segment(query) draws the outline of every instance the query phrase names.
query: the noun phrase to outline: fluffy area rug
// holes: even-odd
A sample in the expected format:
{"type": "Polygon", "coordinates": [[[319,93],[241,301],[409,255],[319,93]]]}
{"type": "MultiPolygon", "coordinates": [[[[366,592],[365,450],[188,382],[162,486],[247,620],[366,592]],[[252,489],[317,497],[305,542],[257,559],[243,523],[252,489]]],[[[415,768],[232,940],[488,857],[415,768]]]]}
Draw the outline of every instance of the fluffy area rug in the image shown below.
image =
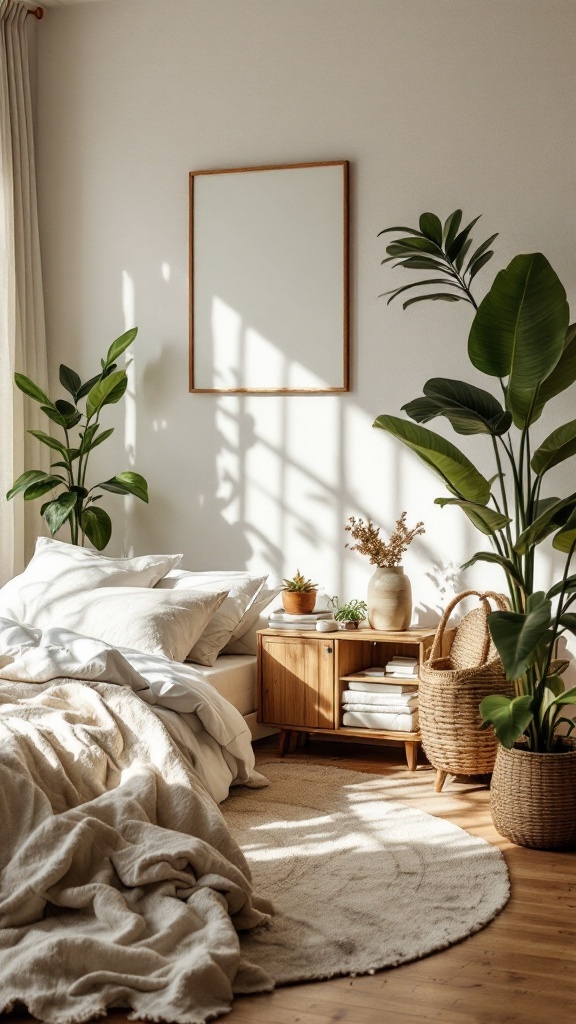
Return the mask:
{"type": "MultiPolygon", "coordinates": [[[[267,789],[236,789],[221,808],[230,827],[250,863],[255,891],[273,901],[277,910],[271,926],[240,935],[243,954],[271,974],[281,984],[340,975],[368,973],[419,958],[457,942],[487,925],[509,899],[509,877],[501,851],[449,822],[390,799],[390,778],[311,764],[271,762],[258,766],[271,783],[267,789]]],[[[401,786],[391,790],[401,797],[401,786]]]]}

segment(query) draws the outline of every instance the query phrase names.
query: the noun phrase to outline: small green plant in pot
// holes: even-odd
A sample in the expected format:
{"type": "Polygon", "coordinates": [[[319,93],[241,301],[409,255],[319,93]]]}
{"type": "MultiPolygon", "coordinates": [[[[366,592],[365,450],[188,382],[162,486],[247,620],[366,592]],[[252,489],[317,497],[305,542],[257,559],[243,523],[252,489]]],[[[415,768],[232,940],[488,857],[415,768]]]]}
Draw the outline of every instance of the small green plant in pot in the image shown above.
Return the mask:
{"type": "Polygon", "coordinates": [[[317,584],[313,583],[297,570],[293,578],[289,579],[287,578],[283,579],[283,585],[282,598],[284,609],[291,614],[307,614],[312,612],[316,603],[317,591],[317,584]]]}
{"type": "Polygon", "coordinates": [[[483,699],[480,709],[486,727],[493,727],[504,751],[519,747],[522,753],[553,755],[561,752],[566,771],[572,754],[562,734],[574,728],[562,706],[576,702],[576,687],[566,691],[561,676],[568,663],[557,658],[557,645],[564,632],[576,634],[576,614],[570,609],[576,600],[576,575],[570,571],[576,543],[576,492],[559,497],[547,490],[548,472],[576,454],[576,420],[555,426],[534,451],[531,428],[576,378],[576,325],[571,325],[565,289],[544,254],[519,254],[497,275],[484,299],[478,305],[470,289],[477,273],[491,260],[494,235],[475,248],[470,234],[478,218],[462,228],[462,213],[458,209],[443,222],[433,213],[422,214],[418,228],[385,228],[402,236],[387,246],[387,259],[404,270],[431,272],[434,276],[396,288],[387,293],[389,302],[402,295],[404,307],[427,300],[465,301],[475,312],[468,338],[468,355],[473,368],[496,381],[502,400],[474,384],[439,376],[426,381],[422,395],[402,407],[411,420],[384,413],[374,423],[404,444],[441,477],[449,494],[436,500],[440,506],[458,506],[489,543],[490,550],[479,549],[463,568],[481,560],[498,566],[504,572],[510,595],[511,611],[496,611],[489,616],[489,628],[507,675],[515,683],[515,698],[497,695],[483,699]],[[439,416],[445,417],[458,435],[489,442],[494,460],[494,474],[488,479],[478,469],[474,452],[471,460],[457,446],[423,425],[439,416]],[[536,562],[541,543],[552,537],[552,548],[566,556],[560,577],[547,592],[535,590],[536,562]]]}
{"type": "Polygon", "coordinates": [[[70,399],[51,400],[40,387],[23,374],[15,373],[15,384],[26,396],[39,403],[47,418],[63,431],[63,441],[37,429],[28,432],[56,453],[57,460],[51,464],[51,472],[28,470],[19,477],[5,496],[9,500],[20,494],[28,501],[40,498],[54,491],[60,491],[41,506],[40,510],[53,536],[68,522],[72,544],[83,544],[86,537],[97,550],[103,550],[109,542],[112,530],[112,522],[107,512],[96,504],[103,496],[101,490],[123,495],[133,495],[148,503],[147,482],[139,473],[125,471],[93,486],[87,486],[87,472],[90,453],[111,436],[115,428],[101,429],[100,418],[104,406],[119,402],[125,393],[128,384],[126,370],[117,368],[117,359],[135,340],[138,328],[132,328],[114,341],[101,361],[101,372],[84,383],[75,371],[62,364],[59,371],[60,382],[70,399]],[[80,408],[85,399],[85,408],[80,408]]]}
{"type": "Polygon", "coordinates": [[[360,623],[367,618],[368,608],[366,602],[356,599],[352,599],[347,603],[338,607],[334,614],[334,618],[339,624],[339,629],[357,629],[360,623]]]}

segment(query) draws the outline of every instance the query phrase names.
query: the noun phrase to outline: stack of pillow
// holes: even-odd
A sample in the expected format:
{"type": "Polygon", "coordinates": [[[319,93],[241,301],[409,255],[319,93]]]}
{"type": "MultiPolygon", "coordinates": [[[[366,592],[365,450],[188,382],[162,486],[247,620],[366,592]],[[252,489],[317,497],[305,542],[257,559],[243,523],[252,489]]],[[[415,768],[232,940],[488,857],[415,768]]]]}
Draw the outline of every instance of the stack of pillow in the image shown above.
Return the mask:
{"type": "Polygon", "coordinates": [[[177,569],[183,555],[149,555],[130,558],[112,558],[87,549],[43,537],[37,540],[34,554],[25,571],[0,589],[0,616],[43,629],[58,627],[95,638],[113,646],[120,646],[178,661],[188,660],[211,667],[220,653],[255,653],[255,631],[261,613],[277,595],[280,588],[269,589],[265,586],[267,577],[238,571],[190,572],[177,569]]]}

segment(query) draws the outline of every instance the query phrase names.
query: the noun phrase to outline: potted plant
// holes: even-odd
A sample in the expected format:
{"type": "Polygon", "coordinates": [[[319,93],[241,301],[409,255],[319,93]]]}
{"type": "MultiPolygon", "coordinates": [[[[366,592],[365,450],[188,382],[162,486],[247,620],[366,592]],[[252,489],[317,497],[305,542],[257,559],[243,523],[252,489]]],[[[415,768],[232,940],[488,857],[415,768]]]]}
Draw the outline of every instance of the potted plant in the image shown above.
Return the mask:
{"type": "Polygon", "coordinates": [[[296,573],[292,579],[283,579],[283,583],[282,600],[285,611],[291,614],[307,614],[312,612],[316,603],[317,591],[317,584],[313,583],[297,570],[296,573]]]}
{"type": "Polygon", "coordinates": [[[338,623],[340,630],[350,630],[357,629],[360,623],[367,618],[368,608],[366,602],[352,598],[347,604],[338,607],[334,614],[334,618],[338,623]]]}
{"type": "Polygon", "coordinates": [[[125,369],[117,369],[117,359],[135,340],[138,328],[133,328],[114,341],[101,361],[101,372],[84,383],[75,371],[62,364],[59,370],[60,383],[71,399],[52,401],[39,386],[23,374],[15,373],[15,383],[24,394],[39,403],[47,418],[62,429],[64,437],[62,441],[42,431],[30,429],[31,434],[57,454],[57,460],[52,465],[50,474],[40,470],[29,470],[19,476],[5,496],[9,500],[20,494],[28,501],[59,491],[41,506],[40,510],[53,536],[68,522],[72,544],[83,544],[86,536],[97,550],[103,550],[110,540],[112,525],[108,512],[96,504],[103,496],[98,489],[124,495],[131,494],[148,503],[147,482],[142,476],[132,471],[125,471],[93,486],[87,486],[87,471],[90,452],[114,433],[114,427],[101,431],[100,418],[104,406],[119,402],[125,393],[128,381],[125,369]],[[79,406],[85,400],[84,412],[79,406]]]}
{"type": "Polygon", "coordinates": [[[478,218],[461,229],[462,213],[457,209],[443,224],[435,214],[423,213],[418,228],[389,228],[403,236],[387,246],[388,259],[404,269],[431,271],[435,276],[419,283],[443,288],[405,296],[419,281],[391,290],[388,302],[402,294],[405,307],[428,299],[469,302],[475,311],[468,339],[468,357],[476,370],[497,380],[504,401],[472,384],[439,376],[425,383],[422,396],[402,406],[413,423],[393,415],[380,415],[374,423],[414,451],[445,482],[450,496],[436,499],[438,504],[459,507],[491,545],[491,550],[478,550],[463,568],[481,560],[497,565],[504,572],[510,595],[511,611],[494,611],[488,618],[490,631],[508,678],[515,683],[515,697],[499,695],[484,698],[480,706],[484,727],[492,727],[500,740],[492,786],[492,813],[497,829],[517,843],[545,848],[561,847],[576,842],[576,753],[565,733],[570,733],[574,723],[563,714],[563,705],[576,703],[576,688],[565,689],[561,676],[569,662],[557,659],[558,640],[565,632],[576,634],[576,614],[569,610],[576,599],[576,574],[569,572],[576,543],[576,492],[560,498],[547,492],[547,473],[576,454],[576,420],[555,427],[534,451],[530,430],[557,397],[576,381],[576,325],[570,325],[565,289],[548,261],[542,253],[520,254],[498,273],[479,306],[471,292],[472,279],[494,254],[490,247],[496,234],[474,249],[470,233],[478,218]],[[422,424],[443,415],[459,435],[484,435],[494,452],[494,475],[488,480],[459,448],[422,424]],[[564,555],[563,571],[548,592],[535,590],[536,562],[541,544],[551,536],[553,548],[564,555]]]}
{"type": "Polygon", "coordinates": [[[415,537],[425,532],[423,521],[410,530],[406,526],[407,513],[402,511],[387,544],[380,535],[380,529],[371,522],[349,517],[345,530],[350,533],[356,544],[344,546],[369,557],[370,563],[377,567],[368,584],[367,595],[368,620],[372,628],[381,630],[404,631],[410,626],[412,611],[411,584],[400,563],[407,548],[415,537]]]}

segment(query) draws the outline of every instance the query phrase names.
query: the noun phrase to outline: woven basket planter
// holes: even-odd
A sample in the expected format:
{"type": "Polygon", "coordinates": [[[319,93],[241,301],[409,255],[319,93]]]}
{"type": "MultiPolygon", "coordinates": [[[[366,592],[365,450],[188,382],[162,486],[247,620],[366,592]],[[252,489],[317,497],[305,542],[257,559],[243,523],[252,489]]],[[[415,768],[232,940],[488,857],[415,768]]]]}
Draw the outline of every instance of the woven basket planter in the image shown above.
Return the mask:
{"type": "Polygon", "coordinates": [[[565,740],[565,751],[556,753],[535,753],[516,747],[508,750],[499,745],[491,785],[491,811],[494,824],[499,833],[518,845],[539,849],[558,849],[576,846],[576,743],[565,740]]]}
{"type": "Polygon", "coordinates": [[[420,674],[419,699],[419,721],[423,748],[429,761],[437,770],[436,790],[440,791],[447,773],[458,775],[482,775],[492,773],[498,745],[492,729],[482,730],[479,706],[484,697],[497,693],[514,696],[514,685],[506,679],[500,659],[491,640],[487,624],[487,616],[492,610],[490,599],[501,609],[508,607],[505,597],[488,592],[467,591],[457,596],[447,607],[437,630],[429,658],[422,667],[420,674]],[[440,657],[449,618],[456,605],[471,594],[478,597],[482,605],[464,616],[454,635],[449,653],[440,657]]]}

